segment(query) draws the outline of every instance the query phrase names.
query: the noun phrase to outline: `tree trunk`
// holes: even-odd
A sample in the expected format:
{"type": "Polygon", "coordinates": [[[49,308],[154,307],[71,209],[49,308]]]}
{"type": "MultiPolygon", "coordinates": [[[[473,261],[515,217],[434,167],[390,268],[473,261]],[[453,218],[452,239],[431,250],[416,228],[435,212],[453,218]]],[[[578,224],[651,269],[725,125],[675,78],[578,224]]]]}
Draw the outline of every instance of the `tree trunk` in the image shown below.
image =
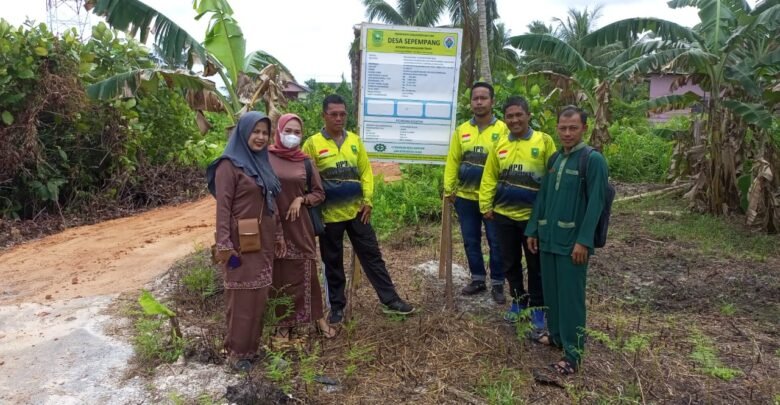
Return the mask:
{"type": "Polygon", "coordinates": [[[462,70],[461,83],[463,89],[468,88],[473,84],[475,75],[475,63],[478,45],[477,42],[478,36],[476,31],[474,30],[472,16],[469,10],[469,0],[460,0],[461,12],[463,20],[462,24],[463,32],[461,58],[462,63],[461,72],[462,70]]]}
{"type": "Polygon", "coordinates": [[[359,120],[359,112],[360,94],[361,88],[360,84],[361,76],[361,25],[357,25],[353,27],[354,33],[354,39],[350,49],[349,55],[351,66],[351,75],[353,107],[353,117],[359,120]]]}
{"type": "Polygon", "coordinates": [[[608,128],[610,121],[609,107],[610,99],[610,85],[608,81],[603,81],[594,90],[596,103],[593,107],[593,129],[590,140],[591,146],[597,150],[602,151],[603,146],[607,145],[611,140],[608,128]]]}
{"type": "Polygon", "coordinates": [[[477,0],[479,32],[480,54],[480,72],[481,80],[492,84],[492,77],[490,68],[487,29],[487,21],[485,0],[477,0]]]}

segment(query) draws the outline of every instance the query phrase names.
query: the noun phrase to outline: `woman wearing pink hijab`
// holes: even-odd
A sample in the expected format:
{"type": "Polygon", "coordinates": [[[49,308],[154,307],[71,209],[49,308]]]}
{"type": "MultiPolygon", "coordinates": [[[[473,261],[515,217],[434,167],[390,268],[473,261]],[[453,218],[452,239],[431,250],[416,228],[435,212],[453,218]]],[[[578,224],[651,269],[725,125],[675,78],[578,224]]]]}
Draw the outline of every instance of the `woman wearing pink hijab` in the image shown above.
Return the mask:
{"type": "MultiPolygon", "coordinates": [[[[310,325],[316,320],[318,329],[327,338],[335,337],[336,330],[328,325],[323,316],[323,305],[317,270],[318,253],[315,238],[315,231],[308,210],[324,202],[325,194],[317,168],[301,150],[303,124],[301,118],[294,114],[283,114],[278,121],[274,144],[269,147],[269,159],[273,170],[277,175],[281,184],[281,191],[277,198],[278,210],[281,219],[287,248],[285,255],[275,257],[273,268],[273,280],[271,296],[292,296],[294,303],[294,312],[280,321],[277,326],[277,337],[286,339],[294,326],[310,325]],[[310,175],[307,179],[307,162],[310,167],[310,175]]],[[[277,316],[283,316],[288,308],[277,308],[277,316]]]]}

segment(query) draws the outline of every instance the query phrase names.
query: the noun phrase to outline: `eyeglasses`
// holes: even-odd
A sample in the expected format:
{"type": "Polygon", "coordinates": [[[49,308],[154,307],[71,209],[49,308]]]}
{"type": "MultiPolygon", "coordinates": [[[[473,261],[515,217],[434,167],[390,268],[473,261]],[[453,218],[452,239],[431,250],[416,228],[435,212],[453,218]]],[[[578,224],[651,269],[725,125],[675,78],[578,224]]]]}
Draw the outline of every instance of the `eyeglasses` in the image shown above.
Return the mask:
{"type": "Polygon", "coordinates": [[[331,118],[344,118],[348,115],[347,114],[346,112],[331,112],[325,114],[331,118]]]}

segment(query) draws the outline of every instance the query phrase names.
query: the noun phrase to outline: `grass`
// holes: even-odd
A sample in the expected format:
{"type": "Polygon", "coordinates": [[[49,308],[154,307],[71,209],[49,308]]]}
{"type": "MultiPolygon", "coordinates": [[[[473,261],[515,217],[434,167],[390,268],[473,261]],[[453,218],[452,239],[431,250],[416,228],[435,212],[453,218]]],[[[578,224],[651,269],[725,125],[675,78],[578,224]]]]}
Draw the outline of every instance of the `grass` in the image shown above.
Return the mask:
{"type": "Polygon", "coordinates": [[[133,340],[135,351],[140,360],[145,364],[154,365],[161,362],[166,363],[173,363],[183,354],[186,346],[186,339],[182,338],[172,337],[168,327],[168,320],[159,315],[157,316],[142,316],[135,321],[135,335],[133,340]]]}
{"type": "Polygon", "coordinates": [[[525,403],[520,394],[523,385],[528,382],[528,376],[517,370],[503,368],[497,376],[483,376],[477,389],[477,394],[484,398],[491,405],[517,405],[525,403]]]}
{"type": "Polygon", "coordinates": [[[348,378],[352,377],[358,370],[360,366],[369,363],[374,360],[374,347],[372,346],[354,344],[349,350],[346,355],[348,363],[344,371],[345,377],[348,378]]]}
{"type": "Polygon", "coordinates": [[[661,240],[670,240],[686,244],[691,244],[706,254],[713,254],[734,258],[764,261],[769,257],[774,256],[780,248],[780,241],[776,236],[755,232],[740,224],[733,218],[716,217],[705,214],[691,212],[686,208],[683,200],[664,197],[662,198],[648,198],[625,202],[616,202],[615,211],[639,215],[643,226],[652,236],[661,240]],[[675,215],[650,215],[648,211],[667,211],[675,215]]]}
{"type": "Polygon", "coordinates": [[[697,329],[693,329],[691,332],[690,340],[693,345],[693,349],[690,355],[691,359],[695,362],[702,373],[726,381],[730,381],[745,374],[740,370],[726,367],[717,356],[717,350],[714,346],[712,340],[697,329]]]}

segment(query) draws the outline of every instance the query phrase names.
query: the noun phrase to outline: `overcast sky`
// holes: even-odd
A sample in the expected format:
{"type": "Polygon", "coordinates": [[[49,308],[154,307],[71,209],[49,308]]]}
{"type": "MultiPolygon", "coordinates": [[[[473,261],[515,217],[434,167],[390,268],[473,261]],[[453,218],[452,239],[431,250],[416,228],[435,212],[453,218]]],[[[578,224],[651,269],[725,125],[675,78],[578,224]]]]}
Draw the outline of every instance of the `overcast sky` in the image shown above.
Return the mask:
{"type": "MultiPolygon", "coordinates": [[[[290,69],[300,83],[313,77],[319,81],[340,81],[342,75],[349,80],[350,70],[348,55],[349,46],[353,38],[352,26],[367,20],[361,0],[231,0],[230,3],[247,40],[247,52],[261,49],[275,56],[290,69]]],[[[526,25],[536,19],[551,23],[553,17],[563,17],[569,7],[580,9],[598,3],[585,0],[541,0],[532,2],[520,0],[497,0],[499,14],[503,23],[516,35],[526,32],[526,25]]],[[[667,7],[665,0],[605,0],[600,2],[604,5],[598,25],[602,26],[621,19],[641,16],[663,18],[691,27],[699,21],[695,9],[674,10],[667,7]]],[[[208,19],[195,21],[192,0],[142,0],[169,17],[196,38],[203,39],[208,19]]],[[[27,17],[38,22],[47,22],[46,0],[0,0],[1,17],[17,25],[22,24],[27,17]]],[[[68,11],[60,8],[61,19],[68,19],[68,11]]],[[[90,22],[98,21],[93,15],[90,22]]]]}

